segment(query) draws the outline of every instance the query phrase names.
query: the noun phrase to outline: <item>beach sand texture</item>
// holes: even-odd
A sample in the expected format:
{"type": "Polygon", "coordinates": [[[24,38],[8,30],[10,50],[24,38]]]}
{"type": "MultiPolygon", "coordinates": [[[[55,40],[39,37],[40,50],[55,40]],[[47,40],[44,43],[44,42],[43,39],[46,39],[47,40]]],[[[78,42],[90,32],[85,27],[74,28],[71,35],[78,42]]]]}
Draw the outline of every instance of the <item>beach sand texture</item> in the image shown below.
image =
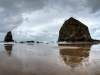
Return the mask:
{"type": "Polygon", "coordinates": [[[100,45],[98,44],[74,44],[64,45],[64,46],[60,44],[59,46],[57,43],[51,43],[45,44],[47,43],[33,44],[29,44],[25,43],[23,44],[17,43],[9,44],[4,43],[0,44],[0,75],[100,75],[100,45]]]}

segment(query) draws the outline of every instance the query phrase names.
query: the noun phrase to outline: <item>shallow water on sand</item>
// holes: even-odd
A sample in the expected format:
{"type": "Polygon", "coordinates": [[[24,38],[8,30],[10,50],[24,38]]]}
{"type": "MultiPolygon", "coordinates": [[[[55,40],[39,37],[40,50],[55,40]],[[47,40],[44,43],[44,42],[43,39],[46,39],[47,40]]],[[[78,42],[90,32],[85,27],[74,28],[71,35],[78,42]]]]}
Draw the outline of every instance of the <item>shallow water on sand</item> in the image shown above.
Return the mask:
{"type": "Polygon", "coordinates": [[[52,43],[46,44],[47,43],[31,44],[23,43],[25,44],[15,43],[1,43],[0,46],[0,75],[100,75],[100,44],[70,44],[66,45],[62,44],[58,45],[57,43],[52,43]]]}

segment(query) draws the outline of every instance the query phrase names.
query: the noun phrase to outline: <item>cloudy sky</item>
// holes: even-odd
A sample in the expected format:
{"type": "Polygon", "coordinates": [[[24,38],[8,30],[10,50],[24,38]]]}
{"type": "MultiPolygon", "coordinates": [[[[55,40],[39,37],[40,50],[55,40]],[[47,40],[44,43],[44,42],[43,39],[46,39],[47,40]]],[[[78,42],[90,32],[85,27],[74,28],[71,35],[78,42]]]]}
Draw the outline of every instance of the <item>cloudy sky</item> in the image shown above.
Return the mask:
{"type": "Polygon", "coordinates": [[[62,25],[64,22],[66,20],[71,17],[73,17],[77,19],[89,27],[89,30],[91,34],[92,38],[96,39],[100,39],[100,0],[0,0],[0,41],[3,41],[5,36],[8,31],[12,31],[13,37],[14,40],[18,41],[33,40],[38,41],[36,40],[43,41],[57,41],[58,37],[59,30],[62,25]]]}

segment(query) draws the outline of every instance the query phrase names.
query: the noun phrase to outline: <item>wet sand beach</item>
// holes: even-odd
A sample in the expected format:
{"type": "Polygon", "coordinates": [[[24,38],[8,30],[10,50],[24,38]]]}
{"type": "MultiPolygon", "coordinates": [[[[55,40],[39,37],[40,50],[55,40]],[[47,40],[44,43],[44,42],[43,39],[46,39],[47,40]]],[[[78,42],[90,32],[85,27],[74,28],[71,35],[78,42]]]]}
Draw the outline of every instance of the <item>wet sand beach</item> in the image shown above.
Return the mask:
{"type": "Polygon", "coordinates": [[[16,43],[0,43],[0,75],[100,75],[100,44],[89,44],[91,43],[85,44],[71,44],[65,45],[65,44],[51,43],[45,44],[47,43],[32,44],[22,43],[24,44],[16,43]]]}

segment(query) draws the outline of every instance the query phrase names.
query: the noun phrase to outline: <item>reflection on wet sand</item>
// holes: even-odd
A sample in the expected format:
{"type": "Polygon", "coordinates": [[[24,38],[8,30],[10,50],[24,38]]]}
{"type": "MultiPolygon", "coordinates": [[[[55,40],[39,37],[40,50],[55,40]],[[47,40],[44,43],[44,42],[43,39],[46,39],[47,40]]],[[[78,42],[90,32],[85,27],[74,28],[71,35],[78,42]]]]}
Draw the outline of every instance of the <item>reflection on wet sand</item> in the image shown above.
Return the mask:
{"type": "Polygon", "coordinates": [[[8,55],[11,56],[12,48],[13,44],[4,44],[5,50],[6,50],[8,55]]]}
{"type": "MultiPolygon", "coordinates": [[[[82,44],[77,44],[79,45],[75,44],[69,44],[66,46],[74,47],[72,46],[79,47],[78,49],[60,49],[60,54],[63,59],[67,65],[68,65],[73,68],[80,66],[84,66],[84,63],[87,62],[88,62],[89,58],[88,60],[89,54],[90,49],[92,45],[93,44],[86,44],[88,45],[82,44]]],[[[62,46],[61,44],[60,46],[62,46]]]]}
{"type": "Polygon", "coordinates": [[[22,68],[23,68],[22,64],[19,59],[16,56],[11,56],[12,50],[13,49],[13,44],[4,44],[4,47],[7,53],[7,54],[5,54],[5,51],[2,51],[0,52],[0,75],[23,75],[23,73],[22,73],[22,68]],[[8,56],[8,55],[10,55],[8,56]],[[10,57],[9,57],[10,56],[10,57]]]}
{"type": "Polygon", "coordinates": [[[100,53],[94,53],[97,52],[96,50],[100,51],[100,46],[92,46],[92,44],[72,44],[65,46],[59,46],[58,48],[57,44],[52,46],[53,45],[39,44],[32,45],[22,44],[14,44],[14,47],[13,45],[5,44],[7,45],[2,45],[0,46],[6,49],[1,50],[0,55],[0,75],[100,75],[100,61],[99,56],[100,58],[100,53]],[[12,56],[8,56],[9,53],[12,56]],[[60,50],[60,55],[59,53],[60,50]],[[4,53],[7,52],[6,54],[4,53]],[[71,47],[73,48],[70,48],[71,47]]]}

